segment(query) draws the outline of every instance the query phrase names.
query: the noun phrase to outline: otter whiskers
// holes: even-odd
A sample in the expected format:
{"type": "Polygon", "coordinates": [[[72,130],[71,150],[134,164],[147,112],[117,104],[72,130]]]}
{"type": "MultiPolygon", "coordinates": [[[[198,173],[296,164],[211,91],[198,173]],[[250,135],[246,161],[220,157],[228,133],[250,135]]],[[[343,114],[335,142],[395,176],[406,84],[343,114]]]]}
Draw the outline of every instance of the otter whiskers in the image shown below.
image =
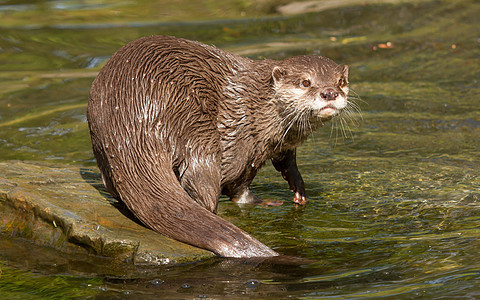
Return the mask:
{"type": "Polygon", "coordinates": [[[339,136],[339,132],[341,135],[344,139],[351,138],[353,141],[354,137],[351,127],[359,127],[360,123],[363,119],[363,118],[360,106],[355,101],[360,101],[365,102],[358,96],[359,95],[350,88],[350,91],[355,95],[351,96],[349,95],[346,100],[347,104],[342,113],[338,114],[332,118],[332,124],[330,136],[332,138],[335,130],[335,144],[336,146],[339,136]]]}

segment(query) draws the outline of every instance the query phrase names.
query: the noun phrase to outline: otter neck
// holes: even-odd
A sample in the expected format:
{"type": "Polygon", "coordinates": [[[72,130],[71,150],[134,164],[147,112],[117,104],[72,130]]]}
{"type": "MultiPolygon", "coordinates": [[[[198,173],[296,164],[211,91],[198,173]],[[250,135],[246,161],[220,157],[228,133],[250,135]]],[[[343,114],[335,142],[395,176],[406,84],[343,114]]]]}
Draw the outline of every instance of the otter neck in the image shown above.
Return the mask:
{"type": "Polygon", "coordinates": [[[259,61],[254,61],[247,59],[243,59],[243,63],[239,68],[232,71],[232,76],[228,76],[228,81],[225,90],[225,110],[220,109],[221,117],[228,117],[223,119],[223,121],[233,126],[226,126],[226,130],[231,135],[254,144],[259,152],[268,152],[269,148],[275,147],[282,130],[279,125],[280,117],[278,113],[271,76],[273,67],[273,63],[269,60],[259,61]]]}

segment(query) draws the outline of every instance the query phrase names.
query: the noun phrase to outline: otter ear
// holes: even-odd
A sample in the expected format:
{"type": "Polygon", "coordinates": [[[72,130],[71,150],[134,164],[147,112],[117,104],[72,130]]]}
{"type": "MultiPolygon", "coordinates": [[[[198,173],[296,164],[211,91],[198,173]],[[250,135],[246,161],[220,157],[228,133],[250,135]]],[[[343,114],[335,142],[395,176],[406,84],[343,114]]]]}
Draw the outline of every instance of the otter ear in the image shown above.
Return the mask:
{"type": "Polygon", "coordinates": [[[344,65],[343,68],[342,72],[344,77],[347,79],[348,79],[349,73],[349,67],[348,65],[344,65]]]}
{"type": "Polygon", "coordinates": [[[275,83],[277,83],[282,80],[283,77],[287,74],[286,70],[284,70],[280,67],[279,66],[275,66],[272,71],[272,76],[274,80],[275,83]]]}

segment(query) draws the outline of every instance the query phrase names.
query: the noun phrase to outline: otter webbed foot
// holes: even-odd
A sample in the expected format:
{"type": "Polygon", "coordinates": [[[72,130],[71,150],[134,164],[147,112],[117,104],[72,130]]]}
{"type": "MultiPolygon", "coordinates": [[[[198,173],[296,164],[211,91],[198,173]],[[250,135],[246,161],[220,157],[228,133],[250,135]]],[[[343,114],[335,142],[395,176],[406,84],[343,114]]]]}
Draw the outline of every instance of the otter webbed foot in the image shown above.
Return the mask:
{"type": "Polygon", "coordinates": [[[304,182],[298,169],[296,162],[296,150],[294,149],[292,150],[288,150],[281,153],[272,159],[272,163],[276,169],[281,172],[283,178],[288,182],[290,190],[295,193],[293,200],[294,204],[303,205],[307,204],[304,182]]]}
{"type": "Polygon", "coordinates": [[[279,206],[283,204],[283,201],[264,200],[258,197],[248,188],[247,188],[242,191],[242,192],[235,196],[231,197],[231,200],[238,204],[254,204],[264,206],[279,206]]]}
{"type": "Polygon", "coordinates": [[[246,188],[240,193],[232,197],[231,196],[231,200],[239,204],[258,204],[262,203],[262,200],[255,195],[249,188],[246,188]]]}

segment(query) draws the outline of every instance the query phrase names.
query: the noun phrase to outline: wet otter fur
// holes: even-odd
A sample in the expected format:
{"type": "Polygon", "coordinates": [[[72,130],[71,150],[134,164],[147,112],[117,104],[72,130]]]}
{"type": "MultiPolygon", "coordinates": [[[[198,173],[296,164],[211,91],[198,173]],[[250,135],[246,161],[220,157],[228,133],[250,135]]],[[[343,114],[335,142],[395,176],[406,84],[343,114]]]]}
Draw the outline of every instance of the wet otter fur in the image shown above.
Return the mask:
{"type": "Polygon", "coordinates": [[[280,61],[272,60],[254,60],[237,56],[212,46],[180,38],[165,36],[149,36],[130,42],[115,53],[102,69],[92,84],[87,113],[94,153],[106,188],[115,197],[122,200],[140,221],[152,229],[171,238],[208,250],[225,257],[270,257],[278,254],[242,230],[215,214],[220,193],[229,196],[232,200],[243,203],[257,202],[256,198],[248,188],[260,167],[269,159],[287,181],[294,194],[294,203],[306,204],[304,183],[296,165],[295,149],[314,130],[345,109],[348,103],[348,66],[340,66],[322,56],[297,56],[280,61]]]}

